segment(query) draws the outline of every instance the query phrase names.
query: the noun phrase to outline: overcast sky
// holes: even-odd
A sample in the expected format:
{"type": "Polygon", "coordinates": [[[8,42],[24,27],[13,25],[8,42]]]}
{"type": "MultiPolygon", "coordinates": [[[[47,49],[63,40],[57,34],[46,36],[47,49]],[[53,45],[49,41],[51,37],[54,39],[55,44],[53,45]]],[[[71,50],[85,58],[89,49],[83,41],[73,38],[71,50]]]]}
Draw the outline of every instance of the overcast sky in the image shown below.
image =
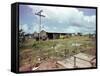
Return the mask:
{"type": "Polygon", "coordinates": [[[23,32],[30,33],[34,33],[35,31],[38,32],[39,30],[39,16],[35,15],[35,13],[41,11],[39,10],[43,10],[42,14],[46,16],[47,17],[43,17],[42,20],[41,26],[41,30],[44,30],[48,32],[59,32],[64,33],[62,32],[67,33],[75,33],[79,32],[84,33],[94,33],[96,29],[95,26],[96,28],[96,11],[95,9],[85,8],[78,8],[64,7],[60,7],[44,6],[28,5],[20,5],[19,14],[19,19],[20,29],[22,29],[25,31],[23,32]]]}

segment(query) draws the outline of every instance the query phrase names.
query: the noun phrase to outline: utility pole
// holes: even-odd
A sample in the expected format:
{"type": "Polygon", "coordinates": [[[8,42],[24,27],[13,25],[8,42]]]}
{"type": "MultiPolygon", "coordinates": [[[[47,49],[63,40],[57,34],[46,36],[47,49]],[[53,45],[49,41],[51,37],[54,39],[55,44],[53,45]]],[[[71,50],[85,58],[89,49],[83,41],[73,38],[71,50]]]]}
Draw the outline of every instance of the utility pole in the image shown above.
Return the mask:
{"type": "Polygon", "coordinates": [[[42,11],[44,10],[41,10],[38,12],[34,14],[40,17],[39,26],[39,40],[40,42],[40,38],[41,26],[41,17],[46,17],[40,13],[44,12],[42,11]]]}
{"type": "MultiPolygon", "coordinates": [[[[39,21],[39,36],[38,34],[39,40],[39,44],[40,42],[40,38],[41,26],[41,18],[44,17],[46,17],[40,13],[44,12],[43,11],[43,10],[38,11],[40,12],[35,13],[35,15],[39,16],[40,20],[39,21]]],[[[41,47],[40,50],[41,51],[41,47]]],[[[40,53],[41,53],[42,52],[40,52],[40,53]]],[[[40,54],[40,56],[41,56],[41,55],[40,54]]],[[[40,60],[41,60],[41,59],[40,58],[40,60]]]]}

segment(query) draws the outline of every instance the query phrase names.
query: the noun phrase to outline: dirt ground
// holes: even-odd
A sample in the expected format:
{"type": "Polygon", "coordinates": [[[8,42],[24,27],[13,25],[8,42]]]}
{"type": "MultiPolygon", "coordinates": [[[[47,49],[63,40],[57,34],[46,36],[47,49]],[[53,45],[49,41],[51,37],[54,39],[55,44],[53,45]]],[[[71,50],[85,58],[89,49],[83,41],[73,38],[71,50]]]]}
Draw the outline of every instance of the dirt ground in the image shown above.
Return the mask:
{"type": "Polygon", "coordinates": [[[39,65],[37,70],[48,70],[59,69],[64,68],[62,65],[58,64],[56,60],[52,59],[48,59],[48,60],[43,62],[39,65]]]}
{"type": "Polygon", "coordinates": [[[57,61],[53,59],[49,59],[47,60],[40,62],[42,63],[37,63],[37,64],[32,66],[30,65],[25,65],[19,68],[21,69],[18,70],[23,71],[34,71],[33,68],[38,68],[34,70],[48,70],[61,69],[65,68],[65,67],[57,63],[57,61]]]}

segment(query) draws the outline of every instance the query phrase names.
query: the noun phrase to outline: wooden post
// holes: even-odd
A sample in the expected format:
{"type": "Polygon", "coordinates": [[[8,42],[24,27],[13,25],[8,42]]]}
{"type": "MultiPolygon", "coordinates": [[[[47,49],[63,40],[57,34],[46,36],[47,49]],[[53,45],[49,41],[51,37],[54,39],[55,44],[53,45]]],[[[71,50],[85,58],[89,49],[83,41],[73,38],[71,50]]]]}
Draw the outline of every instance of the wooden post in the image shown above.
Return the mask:
{"type": "Polygon", "coordinates": [[[74,68],[76,68],[76,57],[74,55],[74,68]]]}
{"type": "Polygon", "coordinates": [[[66,49],[64,50],[65,54],[65,59],[66,57],[66,53],[67,55],[66,49]]]}

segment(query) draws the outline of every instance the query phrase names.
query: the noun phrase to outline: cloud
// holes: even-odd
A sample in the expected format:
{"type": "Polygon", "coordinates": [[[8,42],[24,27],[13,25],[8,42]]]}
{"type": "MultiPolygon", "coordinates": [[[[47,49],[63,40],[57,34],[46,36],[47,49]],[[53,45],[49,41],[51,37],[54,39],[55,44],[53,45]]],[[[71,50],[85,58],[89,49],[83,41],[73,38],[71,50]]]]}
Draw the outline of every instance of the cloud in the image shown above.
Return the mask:
{"type": "MultiPolygon", "coordinates": [[[[19,29],[24,29],[22,30],[26,33],[30,33],[39,32],[39,27],[40,25],[36,23],[31,24],[33,25],[24,24],[19,26],[19,29]]],[[[49,27],[42,24],[41,26],[41,30],[45,30],[46,31],[51,29],[49,27]]]]}
{"type": "Polygon", "coordinates": [[[55,31],[57,28],[58,27],[54,27],[55,31]]]}
{"type": "Polygon", "coordinates": [[[41,29],[41,30],[45,30],[46,31],[51,29],[49,27],[42,24],[41,29]]]}
{"type": "Polygon", "coordinates": [[[22,24],[24,25],[20,25],[19,28],[20,29],[21,29],[25,32],[29,32],[29,28],[27,24],[22,24]]]}
{"type": "MultiPolygon", "coordinates": [[[[71,31],[71,33],[78,32],[86,33],[84,32],[91,33],[95,31],[96,24],[95,20],[96,22],[96,16],[94,15],[91,16],[85,15],[83,11],[80,11],[76,8],[62,7],[64,8],[60,7],[54,7],[46,6],[48,7],[42,6],[35,6],[29,5],[28,7],[32,9],[32,12],[35,17],[35,12],[37,12],[42,9],[44,11],[41,13],[47,17],[43,18],[42,17],[43,24],[41,24],[45,27],[41,28],[47,31],[50,31],[55,32],[53,31],[60,32],[68,32],[70,33],[71,31]]],[[[37,31],[39,27],[38,28],[38,23],[36,24],[37,23],[33,23],[33,26],[30,26],[34,29],[31,30],[32,32],[37,31]]],[[[28,27],[27,29],[25,25],[24,24],[24,29],[27,30],[28,30],[28,27]]],[[[36,16],[38,21],[39,17],[36,16]]]]}
{"type": "Polygon", "coordinates": [[[40,31],[38,29],[38,25],[35,23],[31,25],[26,24],[20,25],[19,29],[24,29],[22,30],[26,33],[30,33],[37,32],[40,31]]]}

